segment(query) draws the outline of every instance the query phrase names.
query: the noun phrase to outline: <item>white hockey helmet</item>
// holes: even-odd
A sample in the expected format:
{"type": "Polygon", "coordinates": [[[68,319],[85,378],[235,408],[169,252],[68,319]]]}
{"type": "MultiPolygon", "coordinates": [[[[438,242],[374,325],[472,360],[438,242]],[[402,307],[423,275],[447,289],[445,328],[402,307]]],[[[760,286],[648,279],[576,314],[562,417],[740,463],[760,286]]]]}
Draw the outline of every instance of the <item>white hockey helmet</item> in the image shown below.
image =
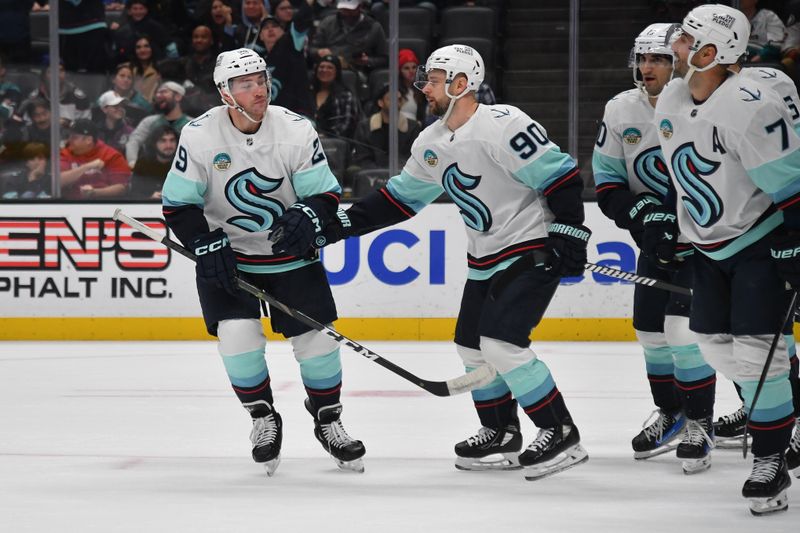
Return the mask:
{"type": "Polygon", "coordinates": [[[214,82],[221,96],[227,95],[233,101],[233,106],[223,99],[224,104],[235,109],[240,112],[247,118],[253,122],[260,122],[260,120],[255,120],[246,113],[238,104],[231,93],[230,80],[237,77],[255,73],[263,72],[266,78],[267,90],[267,99],[269,103],[271,92],[271,79],[264,59],[251,49],[245,48],[241,48],[220,53],[217,58],[213,74],[214,82]]]}
{"type": "Polygon", "coordinates": [[[427,81],[427,74],[431,71],[437,69],[445,71],[446,75],[446,93],[452,98],[456,98],[449,94],[449,85],[459,73],[466,76],[468,85],[467,89],[462,95],[472,91],[476,91],[484,80],[485,72],[483,60],[478,52],[473,48],[467,45],[453,44],[435,50],[429,57],[425,65],[418,67],[418,78],[415,86],[421,89],[427,81]]]}
{"type": "Polygon", "coordinates": [[[643,80],[637,64],[639,56],[646,54],[654,54],[667,56],[673,59],[674,55],[671,45],[673,34],[680,29],[680,25],[672,23],[654,23],[645,28],[635,39],[628,66],[632,68],[634,82],[637,87],[643,89],[643,80]]]}
{"type": "Polygon", "coordinates": [[[683,20],[681,31],[694,37],[694,42],[691,47],[687,60],[690,71],[686,77],[690,77],[692,69],[700,72],[708,70],[718,64],[725,65],[735,64],[746,51],[751,29],[750,23],[746,15],[740,11],[729,6],[718,4],[706,4],[691,10],[683,20]],[[700,68],[692,66],[692,59],[695,53],[706,45],[715,45],[716,53],[714,60],[706,67],[700,68]]]}

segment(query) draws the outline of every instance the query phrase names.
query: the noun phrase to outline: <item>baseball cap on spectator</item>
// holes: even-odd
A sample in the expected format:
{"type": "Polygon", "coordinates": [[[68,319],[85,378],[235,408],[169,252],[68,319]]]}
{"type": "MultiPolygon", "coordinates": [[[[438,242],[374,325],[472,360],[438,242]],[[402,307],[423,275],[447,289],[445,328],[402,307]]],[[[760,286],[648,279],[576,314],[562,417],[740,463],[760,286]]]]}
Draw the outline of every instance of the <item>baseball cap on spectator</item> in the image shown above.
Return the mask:
{"type": "Polygon", "coordinates": [[[418,65],[419,61],[416,55],[412,50],[407,48],[402,48],[404,49],[399,50],[398,57],[399,58],[398,63],[399,67],[401,67],[407,63],[411,63],[412,62],[418,65]]]}
{"type": "Polygon", "coordinates": [[[94,123],[87,119],[79,119],[75,121],[70,129],[70,133],[73,134],[90,136],[97,140],[97,129],[94,123]]]}
{"type": "Polygon", "coordinates": [[[271,22],[277,25],[281,25],[277,18],[272,15],[268,15],[261,21],[260,25],[260,29],[264,28],[268,22],[271,22]]]}
{"type": "Polygon", "coordinates": [[[167,81],[162,83],[159,87],[159,89],[165,88],[174,92],[182,96],[185,96],[186,90],[182,85],[176,82],[172,81],[167,81]]]}
{"type": "Polygon", "coordinates": [[[336,4],[337,9],[356,9],[361,5],[361,0],[338,0],[337,5],[336,4]]]}
{"type": "Polygon", "coordinates": [[[99,98],[98,103],[100,107],[113,106],[120,105],[125,99],[112,90],[104,92],[99,98]]]}

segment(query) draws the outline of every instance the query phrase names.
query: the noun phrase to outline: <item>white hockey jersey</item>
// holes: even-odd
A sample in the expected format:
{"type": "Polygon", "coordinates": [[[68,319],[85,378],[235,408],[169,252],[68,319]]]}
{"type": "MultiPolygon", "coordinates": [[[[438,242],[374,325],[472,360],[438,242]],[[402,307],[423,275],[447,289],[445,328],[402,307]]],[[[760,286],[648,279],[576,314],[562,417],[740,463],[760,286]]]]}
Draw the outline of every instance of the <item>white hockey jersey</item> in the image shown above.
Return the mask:
{"type": "Polygon", "coordinates": [[[270,105],[259,130],[252,134],[241,133],[232,123],[225,105],[213,108],[184,127],[177,152],[162,191],[164,209],[195,204],[202,209],[212,231],[221,227],[228,235],[237,257],[239,269],[248,272],[265,273],[286,271],[308,264],[308,260],[289,256],[273,255],[267,233],[274,221],[293,203],[309,196],[326,193],[339,197],[341,189],[329,167],[318,136],[310,121],[282,107],[270,105]]]}
{"type": "Polygon", "coordinates": [[[733,74],[704,102],[698,105],[693,100],[685,80],[677,79],[668,84],[658,99],[654,118],[663,152],[678,196],[678,217],[680,229],[699,250],[714,259],[723,259],[731,256],[764,236],[782,223],[783,215],[775,206],[800,192],[800,138],[795,132],[789,109],[772,89],[754,80],[733,74]]]}
{"type": "Polygon", "coordinates": [[[548,139],[544,128],[519,109],[508,105],[479,105],[475,114],[454,133],[440,120],[422,131],[412,146],[411,154],[401,174],[390,179],[387,185],[388,192],[416,212],[446,192],[460,210],[468,237],[468,275],[470,279],[488,279],[494,273],[505,268],[525,252],[542,246],[542,241],[547,235],[547,226],[553,218],[544,195],[551,188],[575,176],[578,171],[572,158],[548,139]]]}
{"type": "Polygon", "coordinates": [[[775,91],[789,109],[790,113],[792,117],[795,130],[800,132],[800,109],[796,106],[800,105],[800,98],[796,86],[790,77],[782,71],[769,67],[760,67],[752,66],[750,67],[742,68],[739,73],[744,79],[753,80],[769,87],[775,91]]]}

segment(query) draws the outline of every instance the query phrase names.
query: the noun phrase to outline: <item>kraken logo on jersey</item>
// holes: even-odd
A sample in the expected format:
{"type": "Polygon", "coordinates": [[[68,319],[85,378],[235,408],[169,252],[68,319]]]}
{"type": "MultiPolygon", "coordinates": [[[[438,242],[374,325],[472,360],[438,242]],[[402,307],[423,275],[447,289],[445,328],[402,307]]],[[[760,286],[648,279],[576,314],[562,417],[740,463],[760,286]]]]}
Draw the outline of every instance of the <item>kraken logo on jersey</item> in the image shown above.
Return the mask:
{"type": "Polygon", "coordinates": [[[664,161],[661,148],[657,146],[648,149],[640,153],[635,159],[633,165],[634,172],[639,180],[648,188],[662,197],[666,195],[668,189],[669,177],[668,170],[664,161]]]}
{"type": "Polygon", "coordinates": [[[720,163],[706,159],[698,153],[693,143],[689,142],[680,146],[672,155],[672,168],[676,178],[688,196],[683,196],[681,200],[690,215],[698,225],[705,228],[709,227],[719,220],[723,213],[723,205],[721,199],[713,189],[701,176],[707,176],[712,174],[719,168],[720,163]]]}
{"type": "Polygon", "coordinates": [[[466,174],[459,169],[457,163],[452,163],[444,172],[442,180],[444,189],[458,207],[467,226],[477,231],[484,232],[488,231],[492,224],[491,213],[485,204],[478,198],[466,192],[477,187],[481,180],[481,176],[474,176],[466,174]]]}
{"type": "Polygon", "coordinates": [[[235,216],[228,219],[228,223],[250,232],[263,231],[271,227],[274,220],[282,215],[285,211],[285,207],[280,201],[264,196],[280,188],[284,178],[274,179],[265,177],[257,172],[253,167],[233,176],[226,185],[225,192],[228,201],[239,211],[250,216],[235,216]]]}

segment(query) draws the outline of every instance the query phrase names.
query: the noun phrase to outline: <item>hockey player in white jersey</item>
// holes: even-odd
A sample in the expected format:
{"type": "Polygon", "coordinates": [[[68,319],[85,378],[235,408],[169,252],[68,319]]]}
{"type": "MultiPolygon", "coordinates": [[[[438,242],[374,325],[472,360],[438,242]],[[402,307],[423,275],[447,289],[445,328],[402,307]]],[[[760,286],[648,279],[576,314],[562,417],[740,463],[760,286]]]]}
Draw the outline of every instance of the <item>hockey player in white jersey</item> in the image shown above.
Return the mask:
{"type": "Polygon", "coordinates": [[[791,483],[784,455],[794,424],[789,357],[785,341],[780,338],[757,404],[752,406],[753,397],[774,336],[790,301],[783,281],[800,288],[800,138],[793,129],[790,111],[770,88],[755,81],[744,79],[727,70],[745,52],[750,25],[742,12],[724,5],[706,5],[693,9],[684,19],[680,36],[673,42],[676,72],[685,77],[668,83],[658,100],[654,116],[664,157],[676,190],[677,214],[666,206],[657,206],[644,220],[643,251],[665,264],[674,260],[678,228],[697,249],[690,326],[697,335],[703,355],[710,365],[740,385],[749,414],[754,464],[741,492],[755,515],[787,509],[786,490],[791,483]]]}
{"type": "MultiPolygon", "coordinates": [[[[635,285],[633,323],[637,337],[644,350],[646,371],[656,409],[656,419],[633,438],[634,459],[646,459],[677,448],[677,457],[683,459],[683,471],[690,475],[710,468],[713,443],[712,419],[716,377],[715,372],[704,360],[689,325],[690,298],[650,287],[635,285]]],[[[658,130],[652,123],[655,105],[659,95],[672,76],[673,54],[669,39],[678,25],[658,23],[646,27],[635,40],[631,64],[636,88],[622,92],[607,103],[593,153],[593,168],[599,207],[619,227],[629,231],[637,244],[641,243],[642,221],[651,208],[664,203],[669,187],[669,177],[658,140],[658,130]]],[[[692,280],[693,249],[685,242],[680,245],[680,259],[667,270],[641,253],[638,260],[637,273],[688,287],[692,280]]]]}
{"type": "MultiPolygon", "coordinates": [[[[197,288],[208,333],[219,337],[219,352],[236,395],[252,417],[252,456],[271,476],[279,464],[282,439],[282,420],[274,406],[267,363],[259,300],[236,287],[237,275],[263,289],[279,300],[327,325],[336,320],[336,310],[326,275],[318,259],[304,254],[291,239],[276,237],[277,245],[267,239],[270,230],[288,235],[320,234],[339,206],[340,186],[329,168],[318,137],[309,121],[283,108],[269,104],[270,80],[264,60],[249,48],[220,53],[213,75],[224,105],[213,108],[184,127],[174,161],[163,187],[163,211],[167,224],[197,257],[197,288]]],[[[271,329],[290,339],[307,395],[305,406],[314,419],[314,435],[342,469],[363,471],[364,444],[350,437],[342,427],[340,395],[342,375],[338,344],[276,309],[271,309],[271,329]]]]}
{"type": "Polygon", "coordinates": [[[529,333],[540,321],[562,277],[582,275],[590,231],[583,226],[582,181],[573,160],[547,138],[545,130],[522,111],[509,105],[479,105],[474,96],[484,77],[483,60],[471,46],[451,45],[434,51],[419,72],[418,86],[441,119],[423,131],[412,146],[412,154],[401,173],[343,213],[341,235],[330,235],[330,241],[361,234],[408,219],[445,192],[460,210],[468,237],[467,263],[468,273],[455,333],[456,349],[469,371],[489,362],[499,371],[493,383],[472,393],[481,427],[477,434],[455,445],[456,468],[467,470],[523,468],[526,479],[533,480],[564,470],[588,459],[577,428],[548,368],[530,348],[529,333]],[[538,435],[523,451],[517,408],[518,403],[539,429],[538,435]],[[520,263],[524,268],[503,278],[510,265],[520,263]]]}

